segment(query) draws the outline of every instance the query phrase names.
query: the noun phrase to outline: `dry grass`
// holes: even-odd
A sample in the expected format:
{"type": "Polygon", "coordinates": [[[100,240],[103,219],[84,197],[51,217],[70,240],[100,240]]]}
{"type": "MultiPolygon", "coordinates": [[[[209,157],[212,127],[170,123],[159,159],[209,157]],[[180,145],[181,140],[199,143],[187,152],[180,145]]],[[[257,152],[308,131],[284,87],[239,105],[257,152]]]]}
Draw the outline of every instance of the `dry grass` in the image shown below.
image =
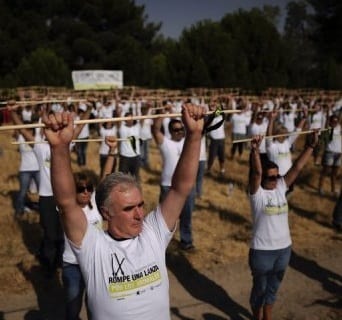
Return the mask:
{"type": "MultiPolygon", "coordinates": [[[[204,268],[209,269],[218,264],[225,264],[234,259],[239,259],[247,256],[251,227],[249,203],[246,192],[248,167],[248,156],[246,151],[241,160],[226,160],[226,173],[224,178],[219,178],[217,162],[214,165],[212,175],[205,176],[203,188],[203,196],[196,200],[196,208],[193,219],[193,230],[196,253],[187,255],[189,260],[195,268],[204,268]],[[228,195],[228,182],[234,182],[234,187],[232,194],[228,195]]],[[[19,164],[19,154],[16,146],[10,144],[11,132],[2,132],[0,138],[0,146],[3,152],[1,157],[0,184],[0,198],[1,210],[0,223],[2,227],[0,239],[0,283],[3,295],[7,292],[23,292],[31,286],[30,281],[26,279],[23,274],[38,262],[34,258],[35,251],[38,247],[41,234],[38,214],[34,212],[27,214],[19,222],[13,219],[14,210],[12,205],[15,200],[15,193],[19,188],[17,177],[17,172],[19,164]]],[[[331,228],[331,216],[335,201],[332,197],[319,197],[316,191],[318,180],[319,169],[310,162],[304,169],[289,201],[290,205],[290,221],[293,240],[295,247],[314,252],[328,247],[332,247],[336,241],[342,241],[341,236],[335,233],[331,228]]],[[[159,179],[161,167],[161,159],[156,146],[152,143],[151,152],[152,169],[148,171],[141,170],[141,179],[148,211],[156,205],[159,194],[159,179]]],[[[98,174],[98,143],[90,143],[88,150],[88,167],[98,174]]],[[[168,250],[177,250],[178,232],[175,238],[168,250]]],[[[73,167],[78,170],[74,161],[73,167]]],[[[328,190],[328,180],[325,189],[328,190]]]]}

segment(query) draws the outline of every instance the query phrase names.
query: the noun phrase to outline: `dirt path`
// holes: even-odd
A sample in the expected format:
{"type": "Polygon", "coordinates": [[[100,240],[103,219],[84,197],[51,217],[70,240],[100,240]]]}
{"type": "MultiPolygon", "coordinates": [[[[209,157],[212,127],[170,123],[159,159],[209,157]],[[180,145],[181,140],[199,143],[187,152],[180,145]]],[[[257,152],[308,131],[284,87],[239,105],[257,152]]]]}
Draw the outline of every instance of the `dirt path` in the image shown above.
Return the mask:
{"type": "MultiPolygon", "coordinates": [[[[251,279],[246,260],[237,260],[225,265],[218,265],[206,270],[196,270],[189,262],[189,256],[183,255],[178,252],[168,254],[168,260],[170,283],[171,311],[172,320],[196,320],[251,319],[248,303],[248,297],[251,284],[251,279]]],[[[279,293],[279,299],[274,310],[274,319],[285,320],[335,320],[342,319],[341,289],[342,281],[341,273],[342,263],[341,247],[339,242],[339,247],[316,251],[308,253],[298,251],[294,248],[291,264],[279,293]]],[[[40,320],[44,319],[55,320],[63,320],[62,291],[58,279],[47,280],[42,277],[38,266],[31,268],[30,272],[25,275],[32,282],[32,289],[21,295],[0,295],[0,320],[40,320]]],[[[85,313],[83,309],[81,319],[86,319],[85,313]]]]}

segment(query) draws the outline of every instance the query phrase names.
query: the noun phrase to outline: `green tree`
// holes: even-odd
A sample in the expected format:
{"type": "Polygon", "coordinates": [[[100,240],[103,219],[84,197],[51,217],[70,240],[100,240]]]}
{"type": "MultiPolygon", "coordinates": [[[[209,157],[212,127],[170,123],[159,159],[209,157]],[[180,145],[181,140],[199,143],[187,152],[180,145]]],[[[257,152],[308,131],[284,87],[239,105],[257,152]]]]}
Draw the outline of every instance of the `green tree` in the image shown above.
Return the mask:
{"type": "Polygon", "coordinates": [[[42,48],[38,48],[38,49],[31,53],[27,58],[23,58],[16,72],[17,81],[19,86],[37,85],[60,86],[70,85],[71,80],[70,77],[70,72],[68,68],[61,58],[57,57],[55,53],[51,50],[42,48]]]}

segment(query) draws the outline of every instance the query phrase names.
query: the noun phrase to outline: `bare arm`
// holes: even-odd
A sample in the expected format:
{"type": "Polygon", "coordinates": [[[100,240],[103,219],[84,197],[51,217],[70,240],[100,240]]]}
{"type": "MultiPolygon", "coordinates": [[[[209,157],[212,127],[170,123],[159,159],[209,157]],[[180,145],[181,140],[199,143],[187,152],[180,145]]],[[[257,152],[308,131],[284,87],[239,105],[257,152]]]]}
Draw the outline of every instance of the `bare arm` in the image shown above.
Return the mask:
{"type": "Polygon", "coordinates": [[[318,133],[316,130],[311,136],[311,142],[305,146],[305,148],[298,158],[296,160],[284,177],[287,186],[289,186],[294,182],[298,175],[312,155],[313,150],[316,146],[318,142],[318,133]]]}
{"type": "Polygon", "coordinates": [[[256,193],[259,188],[261,184],[262,176],[262,168],[259,150],[259,147],[261,143],[263,137],[259,135],[253,137],[251,143],[250,165],[249,187],[249,193],[252,195],[256,193]]]}
{"type": "Polygon", "coordinates": [[[72,171],[71,164],[69,145],[73,137],[74,132],[73,123],[73,118],[71,114],[67,112],[45,115],[44,113],[43,120],[45,126],[44,133],[50,145],[51,151],[51,181],[54,195],[58,206],[61,210],[61,218],[64,229],[67,236],[75,245],[80,246],[87,228],[87,221],[82,209],[76,202],[76,192],[74,179],[72,171]]]}
{"type": "Polygon", "coordinates": [[[115,158],[117,150],[117,141],[115,137],[108,136],[104,138],[106,143],[109,147],[109,150],[106,161],[104,166],[103,171],[101,178],[102,181],[107,175],[112,173],[113,167],[115,163],[115,158]]]}
{"type": "Polygon", "coordinates": [[[182,106],[182,120],[186,129],[186,135],[181,155],[173,175],[171,187],[164,201],[160,204],[162,213],[169,229],[172,230],[175,226],[187,197],[195,183],[198,167],[201,142],[205,111],[203,107],[195,106],[191,104],[182,106]]]}
{"type": "MultiPolygon", "coordinates": [[[[11,111],[11,116],[12,120],[15,125],[22,125],[23,123],[22,119],[20,117],[17,112],[19,105],[11,104],[10,103],[7,107],[7,109],[11,111]]],[[[27,141],[34,141],[35,139],[34,134],[33,136],[32,130],[25,129],[23,128],[24,129],[19,129],[19,131],[25,139],[27,141]]]]}
{"type": "Polygon", "coordinates": [[[163,120],[163,118],[159,117],[161,118],[155,118],[153,124],[151,128],[152,130],[152,134],[155,141],[157,145],[161,145],[163,143],[164,139],[164,135],[161,131],[162,124],[163,120]]]}

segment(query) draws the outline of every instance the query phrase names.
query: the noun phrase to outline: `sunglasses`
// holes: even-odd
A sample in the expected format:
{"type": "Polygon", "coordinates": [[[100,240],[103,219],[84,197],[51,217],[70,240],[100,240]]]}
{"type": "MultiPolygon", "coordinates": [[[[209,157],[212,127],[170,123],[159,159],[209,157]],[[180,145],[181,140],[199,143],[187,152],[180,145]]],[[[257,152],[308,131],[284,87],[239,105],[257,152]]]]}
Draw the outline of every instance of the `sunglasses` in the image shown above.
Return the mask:
{"type": "Polygon", "coordinates": [[[177,132],[175,133],[180,132],[184,131],[184,128],[183,127],[179,128],[172,128],[172,132],[177,132]]]}
{"type": "Polygon", "coordinates": [[[278,174],[278,175],[265,176],[264,179],[270,181],[275,181],[279,179],[280,178],[282,177],[278,174]]]}
{"type": "Polygon", "coordinates": [[[86,191],[92,193],[94,189],[93,185],[88,185],[84,186],[77,186],[76,188],[76,192],[79,193],[84,193],[86,191]]]}

